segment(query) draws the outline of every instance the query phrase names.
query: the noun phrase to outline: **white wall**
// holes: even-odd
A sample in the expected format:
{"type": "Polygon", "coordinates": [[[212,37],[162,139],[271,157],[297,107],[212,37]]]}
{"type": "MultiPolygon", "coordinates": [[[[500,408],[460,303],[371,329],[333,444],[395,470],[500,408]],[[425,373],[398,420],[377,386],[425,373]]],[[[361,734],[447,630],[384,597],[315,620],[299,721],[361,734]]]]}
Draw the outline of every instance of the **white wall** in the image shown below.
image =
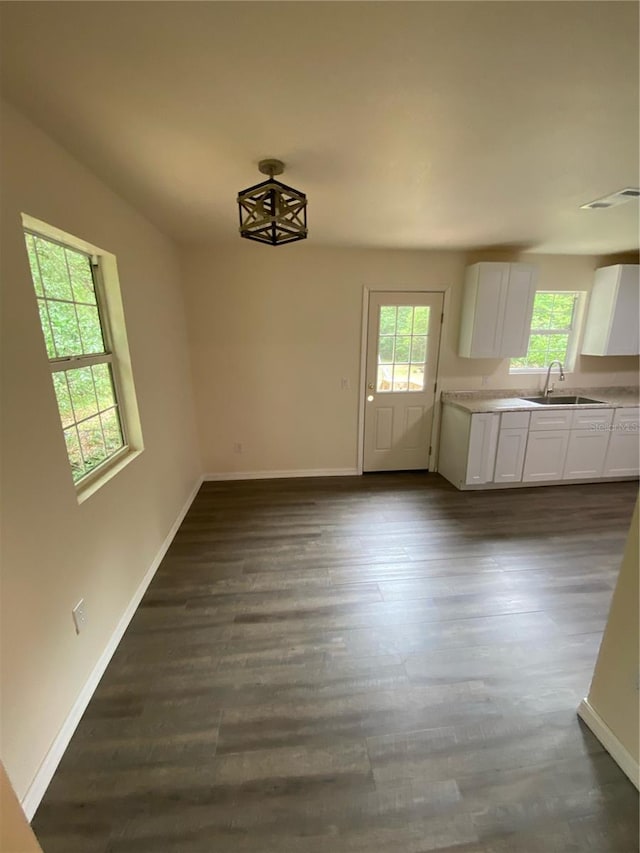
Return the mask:
{"type": "Polygon", "coordinates": [[[640,653],[639,609],[640,605],[639,562],[639,507],[637,502],[631,525],[620,572],[614,593],[588,697],[579,710],[582,717],[637,786],[640,757],[640,698],[638,688],[640,653]]]}
{"type": "MultiPolygon", "coordinates": [[[[458,330],[464,266],[482,259],[517,259],[517,253],[499,251],[470,254],[447,252],[330,249],[314,247],[312,242],[272,247],[238,239],[237,244],[206,248],[185,248],[182,256],[195,393],[205,473],[354,469],[357,464],[358,409],[362,302],[362,288],[448,290],[440,360],[440,390],[521,387],[540,387],[540,376],[508,376],[509,360],[471,360],[457,357],[458,330]],[[350,380],[351,390],[341,391],[341,378],[350,380]],[[243,444],[243,454],[234,453],[235,443],[243,444]]],[[[589,291],[599,258],[531,255],[525,259],[538,264],[541,288],[589,291]]],[[[566,384],[588,386],[638,384],[638,359],[580,357],[566,384]]]]}
{"type": "Polygon", "coordinates": [[[1,280],[2,284],[2,694],[2,760],[19,797],[23,799],[40,766],[126,608],[197,481],[200,473],[179,268],[173,246],[139,215],[11,107],[2,106],[1,280]],[[116,254],[145,447],[143,454],[79,506],[71,478],[38,317],[21,228],[20,213],[27,213],[116,254]],[[84,596],[89,621],[79,637],[74,632],[70,609],[84,596]]]}

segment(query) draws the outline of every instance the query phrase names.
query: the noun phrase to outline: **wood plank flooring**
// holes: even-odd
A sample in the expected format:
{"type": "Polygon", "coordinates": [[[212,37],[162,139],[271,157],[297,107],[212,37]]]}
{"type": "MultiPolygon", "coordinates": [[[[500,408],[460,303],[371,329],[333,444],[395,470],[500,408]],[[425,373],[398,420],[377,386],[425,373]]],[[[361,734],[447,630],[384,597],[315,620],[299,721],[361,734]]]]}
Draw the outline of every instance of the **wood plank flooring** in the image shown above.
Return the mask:
{"type": "Polygon", "coordinates": [[[460,493],[437,475],[387,474],[345,478],[204,483],[87,709],[32,824],[45,853],[475,853],[631,853],[638,850],[638,793],[574,713],[588,688],[637,493],[636,482],[460,493]]]}

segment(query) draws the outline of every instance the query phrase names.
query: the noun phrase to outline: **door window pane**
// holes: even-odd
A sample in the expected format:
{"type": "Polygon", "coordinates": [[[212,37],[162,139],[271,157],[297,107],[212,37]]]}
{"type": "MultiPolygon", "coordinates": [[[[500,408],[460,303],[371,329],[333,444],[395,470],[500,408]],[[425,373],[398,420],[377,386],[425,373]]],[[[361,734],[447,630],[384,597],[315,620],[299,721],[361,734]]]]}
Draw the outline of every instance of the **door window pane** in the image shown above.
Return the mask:
{"type": "Polygon", "coordinates": [[[409,365],[403,365],[397,364],[394,366],[393,385],[393,391],[408,391],[409,369],[409,365]]]}
{"type": "Polygon", "coordinates": [[[389,335],[387,336],[380,336],[379,341],[379,363],[392,363],[394,356],[394,336],[389,335]]]}
{"type": "Polygon", "coordinates": [[[380,312],[380,334],[395,334],[396,328],[396,312],[397,310],[395,306],[382,306],[380,312]]]}
{"type": "Polygon", "coordinates": [[[407,392],[424,390],[424,381],[430,308],[426,306],[381,306],[379,323],[377,387],[377,392],[407,392]]]}

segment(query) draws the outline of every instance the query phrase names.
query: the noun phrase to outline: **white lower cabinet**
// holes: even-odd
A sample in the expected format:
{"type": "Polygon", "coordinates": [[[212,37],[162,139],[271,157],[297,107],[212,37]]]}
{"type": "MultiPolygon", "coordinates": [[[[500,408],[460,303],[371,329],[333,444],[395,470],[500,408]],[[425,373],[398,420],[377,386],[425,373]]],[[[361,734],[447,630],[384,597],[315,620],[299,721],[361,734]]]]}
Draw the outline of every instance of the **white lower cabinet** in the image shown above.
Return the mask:
{"type": "Polygon", "coordinates": [[[472,414],[469,436],[469,447],[467,460],[466,485],[484,484],[492,481],[499,424],[499,415],[490,413],[472,414]]]}
{"type": "Polygon", "coordinates": [[[500,429],[497,447],[493,480],[497,483],[521,482],[522,478],[523,467],[527,442],[529,421],[530,416],[528,412],[509,412],[501,415],[500,429]]]}
{"type": "Polygon", "coordinates": [[[564,469],[563,479],[595,479],[603,476],[604,464],[610,433],[591,429],[582,430],[571,430],[569,442],[564,469]]]}
{"type": "Polygon", "coordinates": [[[571,422],[571,430],[563,478],[568,480],[577,479],[596,479],[603,476],[606,455],[611,433],[611,426],[614,416],[614,409],[581,409],[574,412],[571,422]]]}
{"type": "Polygon", "coordinates": [[[632,477],[640,475],[640,408],[598,409],[579,408],[571,409],[537,408],[531,411],[470,413],[445,403],[442,416],[439,472],[459,489],[526,483],[541,483],[632,477]]]}
{"type": "Polygon", "coordinates": [[[517,428],[515,429],[501,429],[499,436],[494,475],[494,483],[521,482],[528,434],[528,428],[517,428]]]}
{"type": "Polygon", "coordinates": [[[637,476],[640,474],[640,443],[639,439],[640,419],[640,409],[635,408],[616,409],[611,430],[611,434],[605,458],[603,469],[603,476],[608,477],[637,476]]]}
{"type": "Polygon", "coordinates": [[[539,431],[533,431],[529,432],[522,478],[522,482],[549,481],[562,480],[570,435],[569,430],[551,430],[546,428],[539,431]]]}

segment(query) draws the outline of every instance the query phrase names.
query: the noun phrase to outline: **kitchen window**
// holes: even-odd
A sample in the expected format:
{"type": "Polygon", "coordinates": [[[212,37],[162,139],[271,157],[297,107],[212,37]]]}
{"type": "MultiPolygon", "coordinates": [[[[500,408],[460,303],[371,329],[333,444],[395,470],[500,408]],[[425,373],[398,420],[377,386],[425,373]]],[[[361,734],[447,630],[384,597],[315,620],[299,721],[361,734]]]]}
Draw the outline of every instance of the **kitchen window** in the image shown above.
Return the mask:
{"type": "Polygon", "coordinates": [[[560,291],[538,291],[535,296],[527,356],[510,359],[510,373],[522,373],[541,372],[547,369],[552,361],[559,360],[567,370],[572,370],[576,355],[578,319],[581,312],[582,302],[582,294],[578,292],[560,291]]]}
{"type": "Polygon", "coordinates": [[[141,447],[137,409],[130,379],[122,376],[121,361],[129,362],[128,355],[123,359],[126,337],[122,316],[114,257],[50,227],[23,217],[28,258],[48,360],[72,477],[80,495],[87,486],[101,482],[101,478],[119,462],[141,447]],[[111,305],[107,291],[107,277],[111,288],[111,305]],[[124,377],[129,393],[122,386],[124,377]]]}

